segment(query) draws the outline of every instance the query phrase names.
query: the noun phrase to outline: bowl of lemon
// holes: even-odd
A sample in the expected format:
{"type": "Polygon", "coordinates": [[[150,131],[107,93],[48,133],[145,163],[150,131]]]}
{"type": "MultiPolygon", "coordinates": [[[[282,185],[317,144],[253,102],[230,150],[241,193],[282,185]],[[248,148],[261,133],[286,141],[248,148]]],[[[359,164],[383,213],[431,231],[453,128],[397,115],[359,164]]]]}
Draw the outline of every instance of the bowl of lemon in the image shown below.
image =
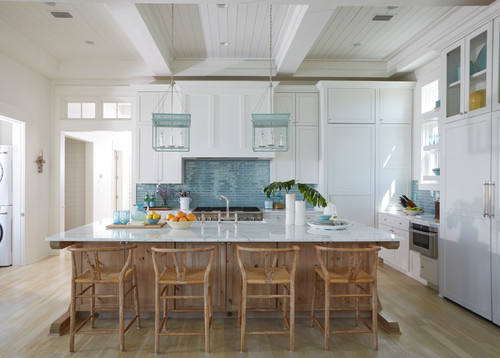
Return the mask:
{"type": "Polygon", "coordinates": [[[167,224],[173,229],[186,229],[190,227],[196,220],[196,216],[193,214],[187,214],[182,211],[178,211],[177,213],[173,214],[172,213],[167,215],[166,220],[167,220],[167,224]]]}
{"type": "Polygon", "coordinates": [[[156,211],[151,211],[151,213],[146,216],[146,221],[147,219],[148,224],[152,225],[156,225],[159,221],[161,219],[161,215],[155,212],[156,211]]]}

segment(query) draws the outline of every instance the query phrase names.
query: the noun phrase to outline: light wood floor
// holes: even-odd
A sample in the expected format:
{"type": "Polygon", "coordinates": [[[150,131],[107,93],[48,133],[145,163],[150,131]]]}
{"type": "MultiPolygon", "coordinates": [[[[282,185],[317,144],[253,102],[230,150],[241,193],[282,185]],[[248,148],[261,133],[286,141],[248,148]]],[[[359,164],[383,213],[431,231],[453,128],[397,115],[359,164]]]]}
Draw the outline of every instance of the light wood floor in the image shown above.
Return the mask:
{"type": "MultiPolygon", "coordinates": [[[[500,328],[454,304],[438,297],[436,292],[382,264],[379,273],[379,294],[384,309],[400,323],[402,336],[391,336],[379,329],[379,352],[372,350],[371,335],[336,335],[330,340],[331,351],[327,353],[322,350],[322,338],[319,328],[309,328],[309,319],[299,318],[296,323],[296,353],[288,352],[288,336],[247,336],[247,353],[239,354],[239,332],[236,327],[236,318],[215,319],[215,328],[211,334],[211,357],[417,357],[500,357],[500,328]]],[[[126,336],[125,342],[127,351],[122,353],[118,352],[118,339],[117,335],[97,336],[76,336],[76,353],[68,354],[68,335],[59,336],[48,336],[48,325],[67,309],[69,300],[69,285],[70,265],[66,254],[45,259],[35,264],[17,268],[0,268],[0,357],[62,357],[69,356],[96,357],[153,357],[154,319],[143,319],[143,328],[137,330],[132,327],[126,336]]],[[[161,337],[161,354],[173,357],[204,357],[202,336],[188,337],[161,337]]],[[[193,319],[169,320],[169,329],[183,329],[202,328],[201,320],[193,319]]],[[[281,320],[248,319],[248,329],[279,324],[281,320]]],[[[116,324],[115,320],[102,320],[104,325],[116,324]]]]}

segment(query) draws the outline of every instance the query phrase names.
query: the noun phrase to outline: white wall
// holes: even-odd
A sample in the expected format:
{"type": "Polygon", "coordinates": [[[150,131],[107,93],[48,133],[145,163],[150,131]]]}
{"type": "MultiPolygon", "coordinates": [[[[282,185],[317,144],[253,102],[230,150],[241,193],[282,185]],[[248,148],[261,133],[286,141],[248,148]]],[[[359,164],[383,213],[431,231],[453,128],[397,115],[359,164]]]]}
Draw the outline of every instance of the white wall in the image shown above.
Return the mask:
{"type": "Polygon", "coordinates": [[[0,145],[11,145],[12,143],[12,126],[9,122],[0,120],[0,145]]]}
{"type": "Polygon", "coordinates": [[[49,121],[50,115],[50,99],[51,89],[49,80],[43,76],[20,64],[0,52],[0,114],[26,123],[26,130],[25,151],[26,155],[25,174],[25,216],[26,230],[24,259],[26,263],[30,263],[45,256],[50,252],[49,246],[44,240],[48,233],[49,213],[49,172],[52,164],[48,157],[50,141],[49,121]],[[46,162],[43,173],[38,173],[35,161],[41,148],[44,150],[46,162]]]}

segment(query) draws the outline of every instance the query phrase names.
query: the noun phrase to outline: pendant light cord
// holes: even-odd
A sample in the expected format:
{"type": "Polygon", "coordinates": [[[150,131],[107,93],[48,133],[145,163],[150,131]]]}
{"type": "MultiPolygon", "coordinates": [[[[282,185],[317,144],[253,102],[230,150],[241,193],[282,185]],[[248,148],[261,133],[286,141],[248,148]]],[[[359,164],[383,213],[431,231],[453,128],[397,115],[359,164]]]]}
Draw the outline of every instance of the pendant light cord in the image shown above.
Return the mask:
{"type": "Polygon", "coordinates": [[[270,31],[269,29],[270,34],[269,41],[269,71],[270,69],[269,77],[269,81],[270,101],[270,105],[271,111],[269,112],[273,113],[273,98],[272,77],[272,4],[270,4],[269,7],[269,23],[270,31]]]}
{"type": "Polygon", "coordinates": [[[171,40],[170,61],[171,81],[171,113],[173,113],[173,106],[174,86],[173,64],[174,48],[174,5],[172,2],[171,7],[171,40]]]}

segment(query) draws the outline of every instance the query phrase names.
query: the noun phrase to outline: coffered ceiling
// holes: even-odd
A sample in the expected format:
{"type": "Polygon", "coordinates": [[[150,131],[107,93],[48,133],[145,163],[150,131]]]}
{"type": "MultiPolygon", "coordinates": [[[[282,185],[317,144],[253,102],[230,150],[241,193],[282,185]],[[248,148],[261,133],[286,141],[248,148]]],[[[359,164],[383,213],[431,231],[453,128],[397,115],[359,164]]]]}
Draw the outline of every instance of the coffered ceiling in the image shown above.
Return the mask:
{"type": "MultiPolygon", "coordinates": [[[[184,78],[212,76],[254,77],[269,75],[269,42],[270,38],[269,3],[260,1],[228,1],[228,7],[217,6],[217,2],[199,0],[195,2],[178,0],[174,6],[174,47],[171,40],[171,1],[151,0],[70,0],[58,2],[20,1],[0,1],[0,51],[16,60],[37,70],[52,79],[106,79],[161,78],[173,74],[184,78]],[[55,18],[51,12],[68,12],[72,18],[55,18]]],[[[363,77],[386,78],[398,72],[409,71],[420,62],[435,56],[446,37],[436,35],[485,13],[494,6],[491,0],[427,0],[421,1],[399,0],[386,1],[380,0],[274,0],[272,10],[272,72],[280,77],[313,77],[334,78],[363,77]],[[375,15],[393,16],[387,21],[372,21],[375,15]]]]}

